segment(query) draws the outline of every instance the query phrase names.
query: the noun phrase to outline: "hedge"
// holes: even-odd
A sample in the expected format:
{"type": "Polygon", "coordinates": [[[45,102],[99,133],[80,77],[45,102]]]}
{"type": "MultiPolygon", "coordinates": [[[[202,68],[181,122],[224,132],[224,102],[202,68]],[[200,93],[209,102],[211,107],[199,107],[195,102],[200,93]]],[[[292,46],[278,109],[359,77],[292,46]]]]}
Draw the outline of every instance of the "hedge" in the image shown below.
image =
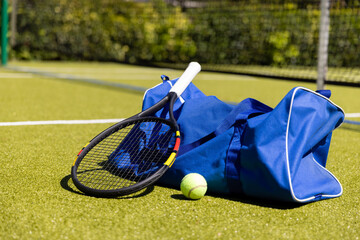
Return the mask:
{"type": "MultiPolygon", "coordinates": [[[[184,11],[179,7],[167,5],[161,0],[153,0],[147,3],[139,3],[122,0],[49,0],[45,1],[31,0],[19,1],[16,45],[12,48],[11,57],[19,59],[113,61],[131,63],[145,63],[158,62],[181,63],[195,59],[203,63],[216,64],[226,64],[286,66],[290,65],[305,66],[316,66],[320,12],[317,4],[276,3],[266,4],[253,0],[251,5],[246,1],[221,1],[221,4],[188,9],[184,11]]],[[[360,27],[358,12],[349,7],[331,11],[331,27],[329,49],[329,62],[331,66],[358,66],[360,62],[359,54],[353,54],[360,51],[359,43],[360,27]]]]}

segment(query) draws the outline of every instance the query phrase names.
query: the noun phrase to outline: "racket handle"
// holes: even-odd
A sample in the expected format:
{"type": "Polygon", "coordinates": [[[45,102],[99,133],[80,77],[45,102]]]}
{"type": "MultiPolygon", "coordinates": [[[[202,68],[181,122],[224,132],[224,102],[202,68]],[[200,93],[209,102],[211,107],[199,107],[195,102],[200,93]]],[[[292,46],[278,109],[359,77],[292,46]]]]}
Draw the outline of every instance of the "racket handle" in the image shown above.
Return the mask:
{"type": "Polygon", "coordinates": [[[191,62],[188,66],[184,72],[173,87],[171,88],[170,92],[172,92],[176,93],[178,97],[181,95],[194,78],[201,70],[201,67],[199,63],[195,62],[191,62]]]}

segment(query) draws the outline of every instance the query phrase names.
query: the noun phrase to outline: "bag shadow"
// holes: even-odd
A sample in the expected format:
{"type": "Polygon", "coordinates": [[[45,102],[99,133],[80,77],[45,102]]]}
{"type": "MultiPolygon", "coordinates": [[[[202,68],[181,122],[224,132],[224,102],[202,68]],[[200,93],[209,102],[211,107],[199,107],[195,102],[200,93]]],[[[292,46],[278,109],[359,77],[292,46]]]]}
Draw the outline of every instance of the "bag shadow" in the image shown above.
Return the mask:
{"type": "MultiPolygon", "coordinates": [[[[226,195],[222,196],[214,194],[210,194],[206,195],[212,197],[226,199],[232,201],[240,202],[246,204],[254,205],[262,207],[271,208],[282,210],[286,210],[298,208],[307,204],[302,203],[298,203],[284,202],[271,200],[254,198],[249,197],[245,196],[234,196],[226,195]]],[[[185,201],[197,201],[199,200],[195,200],[187,199],[184,195],[180,194],[174,194],[170,197],[176,200],[185,201]]]]}

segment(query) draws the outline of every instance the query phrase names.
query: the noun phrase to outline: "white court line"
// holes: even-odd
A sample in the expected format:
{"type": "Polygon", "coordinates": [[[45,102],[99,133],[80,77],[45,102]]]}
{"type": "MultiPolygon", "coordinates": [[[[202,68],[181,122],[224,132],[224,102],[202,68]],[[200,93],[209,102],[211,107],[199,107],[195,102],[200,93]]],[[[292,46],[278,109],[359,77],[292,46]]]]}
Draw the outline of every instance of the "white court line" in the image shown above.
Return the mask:
{"type": "MultiPolygon", "coordinates": [[[[121,121],[124,120],[123,118],[121,119],[103,119],[83,120],[59,120],[39,121],[28,121],[8,122],[0,122],[0,126],[20,126],[39,125],[63,125],[84,124],[95,124],[112,123],[116,123],[121,121]]],[[[360,113],[349,113],[345,114],[346,118],[356,118],[360,117],[360,113]]]]}
{"type": "Polygon", "coordinates": [[[345,116],[347,118],[356,118],[360,117],[360,113],[346,113],[345,116]]]}
{"type": "Polygon", "coordinates": [[[93,120],[60,120],[40,121],[29,121],[9,122],[0,122],[0,126],[16,126],[35,125],[63,125],[82,124],[92,124],[111,123],[116,123],[121,121],[125,119],[95,119],[93,120]]]}

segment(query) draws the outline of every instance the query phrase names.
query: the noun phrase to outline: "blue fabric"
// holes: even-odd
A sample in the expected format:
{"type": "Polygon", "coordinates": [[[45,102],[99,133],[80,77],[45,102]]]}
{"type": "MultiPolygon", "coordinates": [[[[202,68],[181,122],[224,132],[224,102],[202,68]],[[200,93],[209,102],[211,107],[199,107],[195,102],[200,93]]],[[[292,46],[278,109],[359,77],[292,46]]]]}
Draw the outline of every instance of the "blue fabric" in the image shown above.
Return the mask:
{"type": "MultiPolygon", "coordinates": [[[[255,197],[294,202],[308,202],[340,196],[342,192],[342,187],[336,178],[325,168],[331,137],[332,131],[344,121],[344,114],[342,110],[328,99],[330,91],[315,92],[301,87],[292,89],[274,109],[254,99],[245,99],[237,105],[225,103],[213,96],[206,96],[195,85],[191,84],[177,101],[174,108],[181,133],[181,143],[179,153],[173,165],[159,181],[162,185],[178,188],[182,179],[186,174],[194,172],[202,174],[208,182],[208,192],[219,194],[242,194],[255,197]]],[[[143,109],[150,107],[166,95],[176,80],[167,81],[165,77],[163,83],[147,91],[144,96],[143,109]]],[[[167,116],[167,108],[156,113],[157,116],[167,116]]]]}

